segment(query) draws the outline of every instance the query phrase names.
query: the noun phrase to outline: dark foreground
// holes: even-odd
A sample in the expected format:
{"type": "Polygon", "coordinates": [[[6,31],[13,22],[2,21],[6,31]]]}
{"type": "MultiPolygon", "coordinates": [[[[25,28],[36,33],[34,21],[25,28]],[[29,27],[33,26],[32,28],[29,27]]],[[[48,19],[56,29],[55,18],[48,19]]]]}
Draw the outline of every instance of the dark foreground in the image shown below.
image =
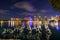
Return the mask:
{"type": "MultiPolygon", "coordinates": [[[[46,37],[45,33],[46,34],[47,33],[41,32],[43,33],[38,35],[38,33],[28,33],[28,32],[27,30],[25,34],[25,32],[20,33],[16,31],[17,32],[11,33],[7,32],[7,33],[2,34],[2,32],[4,28],[0,28],[0,39],[7,39],[16,40],[14,39],[18,40],[16,39],[21,40],[47,40],[46,37]],[[40,36],[39,37],[39,35],[40,35],[40,36]]],[[[52,33],[49,40],[60,40],[60,30],[52,29],[51,28],[52,32],[51,30],[52,33]]]]}

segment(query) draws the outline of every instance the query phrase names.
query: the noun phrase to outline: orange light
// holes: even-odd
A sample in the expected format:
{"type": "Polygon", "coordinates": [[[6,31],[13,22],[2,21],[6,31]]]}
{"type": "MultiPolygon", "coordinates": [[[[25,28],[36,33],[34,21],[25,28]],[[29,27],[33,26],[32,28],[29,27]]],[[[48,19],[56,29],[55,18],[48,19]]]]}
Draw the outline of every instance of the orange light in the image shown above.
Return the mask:
{"type": "Polygon", "coordinates": [[[4,21],[2,19],[1,22],[1,28],[3,25],[4,21]]]}
{"type": "Polygon", "coordinates": [[[15,21],[15,27],[18,27],[19,25],[19,18],[16,18],[15,21]]]}

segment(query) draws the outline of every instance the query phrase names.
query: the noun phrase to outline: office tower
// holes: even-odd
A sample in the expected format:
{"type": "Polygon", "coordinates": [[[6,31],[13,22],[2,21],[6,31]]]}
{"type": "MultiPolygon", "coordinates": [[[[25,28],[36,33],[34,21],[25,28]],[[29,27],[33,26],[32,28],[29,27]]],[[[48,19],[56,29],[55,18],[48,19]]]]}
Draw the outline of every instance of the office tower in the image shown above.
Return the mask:
{"type": "Polygon", "coordinates": [[[51,35],[51,30],[50,30],[48,25],[49,23],[49,21],[47,17],[45,15],[44,19],[43,24],[44,22],[45,32],[46,36],[46,40],[50,40],[49,39],[51,35]]]}
{"type": "Polygon", "coordinates": [[[1,27],[3,27],[3,25],[4,21],[2,19],[0,22],[1,27]]]}
{"type": "Polygon", "coordinates": [[[12,26],[10,25],[11,23],[10,19],[9,21],[8,19],[8,27],[12,26]]]}
{"type": "Polygon", "coordinates": [[[42,30],[42,27],[41,29],[42,25],[42,19],[40,15],[37,20],[37,25],[38,29],[42,30]]]}
{"type": "Polygon", "coordinates": [[[32,28],[33,24],[33,20],[30,16],[29,19],[29,24],[30,30],[32,28]]]}
{"type": "Polygon", "coordinates": [[[0,29],[1,27],[1,19],[0,21],[0,29]]]}
{"type": "Polygon", "coordinates": [[[37,27],[37,18],[38,17],[34,16],[33,21],[33,26],[36,27],[37,27]]]}
{"type": "Polygon", "coordinates": [[[55,19],[57,16],[56,17],[52,16],[51,17],[50,19],[52,20],[56,20],[55,19]]]}
{"type": "Polygon", "coordinates": [[[19,18],[19,26],[22,26],[22,20],[23,19],[19,18]]]}
{"type": "Polygon", "coordinates": [[[15,24],[14,18],[11,18],[11,27],[14,27],[14,22],[15,24]]]}
{"type": "Polygon", "coordinates": [[[47,30],[49,22],[49,21],[47,17],[45,16],[43,20],[43,24],[47,30]]]}
{"type": "Polygon", "coordinates": [[[25,17],[24,20],[24,24],[26,28],[28,25],[28,17],[25,17]]]}
{"type": "Polygon", "coordinates": [[[14,26],[17,27],[19,26],[19,20],[20,22],[19,18],[15,18],[15,21],[14,26]]]}

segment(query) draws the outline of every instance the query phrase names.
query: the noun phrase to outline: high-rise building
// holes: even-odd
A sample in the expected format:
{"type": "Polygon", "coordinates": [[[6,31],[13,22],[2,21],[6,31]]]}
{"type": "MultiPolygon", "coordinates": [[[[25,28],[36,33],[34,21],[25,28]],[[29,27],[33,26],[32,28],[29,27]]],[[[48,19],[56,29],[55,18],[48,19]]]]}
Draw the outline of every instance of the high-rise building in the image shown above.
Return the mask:
{"type": "Polygon", "coordinates": [[[2,19],[0,22],[0,26],[3,27],[3,25],[4,21],[2,19]]]}
{"type": "Polygon", "coordinates": [[[13,27],[15,22],[14,23],[14,18],[11,18],[11,22],[10,20],[11,24],[11,27],[13,27]]]}
{"type": "Polygon", "coordinates": [[[15,18],[15,21],[14,26],[17,27],[19,26],[19,22],[20,22],[19,18],[15,18]]]}

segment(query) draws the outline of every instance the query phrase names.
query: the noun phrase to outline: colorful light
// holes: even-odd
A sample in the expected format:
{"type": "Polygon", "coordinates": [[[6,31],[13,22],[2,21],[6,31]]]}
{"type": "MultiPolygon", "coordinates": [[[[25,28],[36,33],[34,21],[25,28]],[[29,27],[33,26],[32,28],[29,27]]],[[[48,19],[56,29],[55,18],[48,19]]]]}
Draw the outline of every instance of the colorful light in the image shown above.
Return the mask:
{"type": "Polygon", "coordinates": [[[56,29],[59,30],[58,22],[56,22],[55,25],[56,25],[56,29]]]}
{"type": "Polygon", "coordinates": [[[19,26],[19,18],[15,18],[15,22],[14,26],[17,27],[19,26]]]}
{"type": "Polygon", "coordinates": [[[30,16],[29,18],[29,22],[30,28],[32,26],[33,22],[32,18],[30,16]]]}
{"type": "Polygon", "coordinates": [[[11,27],[15,26],[14,25],[14,18],[11,18],[11,27]]]}
{"type": "Polygon", "coordinates": [[[59,28],[60,27],[56,26],[56,29],[59,30],[59,28]]]}
{"type": "Polygon", "coordinates": [[[2,19],[1,24],[1,28],[3,26],[3,22],[4,22],[2,19]]]}
{"type": "Polygon", "coordinates": [[[8,28],[10,25],[10,20],[8,20],[8,28]]]}

